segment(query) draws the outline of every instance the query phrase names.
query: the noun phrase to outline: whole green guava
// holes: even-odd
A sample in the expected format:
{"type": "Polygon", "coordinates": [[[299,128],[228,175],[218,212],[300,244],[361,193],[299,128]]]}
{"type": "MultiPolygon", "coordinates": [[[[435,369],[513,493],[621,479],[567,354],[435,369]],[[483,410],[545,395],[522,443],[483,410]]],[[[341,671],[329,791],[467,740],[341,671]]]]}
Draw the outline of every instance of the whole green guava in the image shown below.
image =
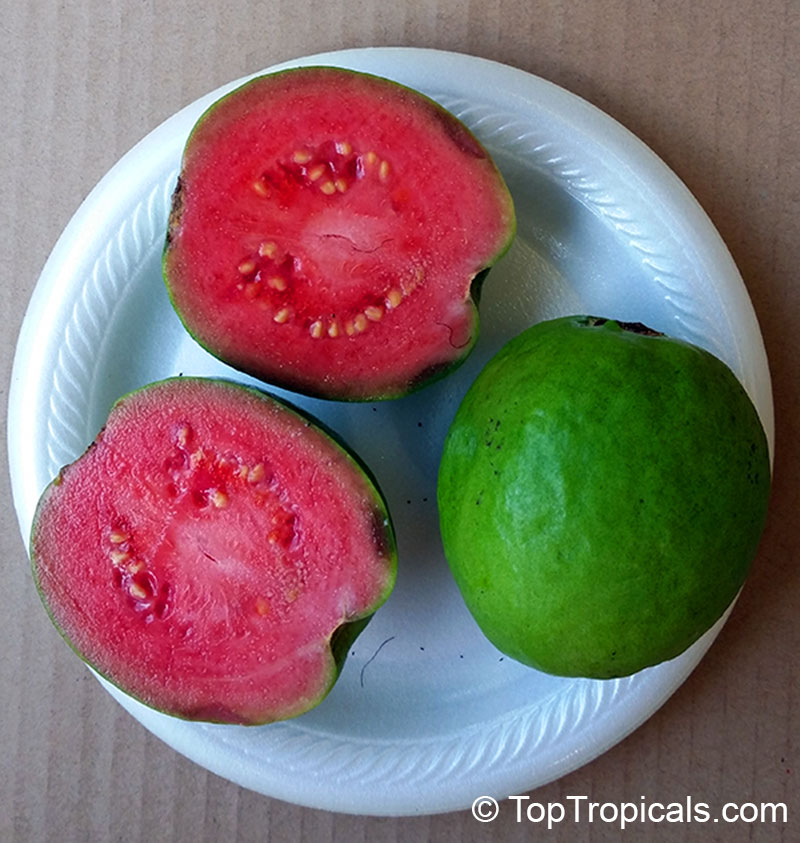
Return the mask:
{"type": "Polygon", "coordinates": [[[552,674],[601,678],[624,676],[681,654],[721,616],[744,583],[764,527],[770,487],[770,464],[766,437],[754,406],[732,371],[709,352],[638,325],[575,315],[537,324],[508,343],[486,366],[463,399],[446,438],[438,479],[440,524],[445,554],[467,606],[488,639],[507,656],[552,674]]]}

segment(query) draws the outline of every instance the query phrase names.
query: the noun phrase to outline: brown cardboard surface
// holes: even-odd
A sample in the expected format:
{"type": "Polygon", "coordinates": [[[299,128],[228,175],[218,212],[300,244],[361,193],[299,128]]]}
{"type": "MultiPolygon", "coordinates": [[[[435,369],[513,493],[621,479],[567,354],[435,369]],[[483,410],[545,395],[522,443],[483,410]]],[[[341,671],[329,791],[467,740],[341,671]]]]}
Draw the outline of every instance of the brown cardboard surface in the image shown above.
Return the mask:
{"type": "MultiPolygon", "coordinates": [[[[324,3],[314,0],[259,2],[68,0],[61,2],[2,0],[2,135],[0,228],[3,260],[0,388],[7,401],[11,359],[24,309],[47,254],[82,199],[108,168],[141,137],[180,107],[224,82],[285,59],[326,49],[367,45],[428,46],[477,54],[539,74],[594,102],[646,141],[679,175],[702,203],[733,253],[755,306],[770,359],[776,412],[774,491],[769,522],[751,579],[722,634],[695,672],[658,713],[626,740],[589,765],[533,793],[536,801],[563,801],[571,794],[601,802],[701,800],[720,808],[724,802],[786,802],[789,824],[638,824],[626,830],[626,840],[800,840],[800,668],[800,597],[798,492],[798,386],[797,323],[800,316],[800,237],[800,5],[794,0],[653,0],[605,2],[502,0],[383,3],[378,0],[324,3]]],[[[479,825],[468,812],[432,817],[380,819],[339,815],[297,807],[248,792],[196,767],[153,738],[109,698],[51,627],[35,593],[12,507],[4,450],[0,516],[3,570],[2,652],[0,656],[0,840],[99,840],[442,841],[464,839],[600,841],[621,839],[618,823],[565,823],[550,833],[515,819],[507,808],[493,825],[479,825]]]]}

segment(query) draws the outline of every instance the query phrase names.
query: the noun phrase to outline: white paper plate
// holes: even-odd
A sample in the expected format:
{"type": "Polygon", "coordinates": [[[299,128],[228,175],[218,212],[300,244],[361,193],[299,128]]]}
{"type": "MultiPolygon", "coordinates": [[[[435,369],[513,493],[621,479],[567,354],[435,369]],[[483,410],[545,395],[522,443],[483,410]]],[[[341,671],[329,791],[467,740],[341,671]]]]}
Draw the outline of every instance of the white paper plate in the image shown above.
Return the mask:
{"type": "MultiPolygon", "coordinates": [[[[549,677],[504,658],[483,637],[464,608],[441,553],[435,504],[435,478],[443,436],[462,395],[486,359],[515,333],[539,319],[580,312],[638,321],[704,346],[730,365],[755,401],[772,445],[773,429],[770,381],[762,339],[742,280],[715,229],[680,181],[635,137],[594,107],[548,82],[508,67],[458,54],[400,48],[356,50],[311,57],[287,64],[335,64],[385,75],[426,92],[463,119],[492,151],[514,194],[519,220],[517,241],[483,287],[481,339],[471,358],[456,374],[406,399],[363,407],[301,398],[297,401],[343,435],[371,466],[386,493],[398,531],[400,571],[395,592],[356,643],[336,688],[317,709],[293,721],[251,729],[187,723],[155,713],[109,687],[110,692],[149,730],[204,767],[256,791],[304,805],[363,814],[410,814],[462,809],[478,796],[518,794],[567,773],[605,751],[646,719],[684,680],[716,636],[722,621],[682,657],[629,678],[603,682],[549,677]]],[[[27,537],[37,497],[59,467],[77,457],[94,438],[115,398],[137,386],[172,374],[223,374],[247,381],[202,351],[185,333],[169,304],[160,274],[160,257],[170,197],[186,136],[202,110],[239,80],[186,107],[146,137],[109,172],[76,213],[52,252],[34,292],[19,340],[9,406],[9,449],[14,498],[23,535],[27,537]]]]}

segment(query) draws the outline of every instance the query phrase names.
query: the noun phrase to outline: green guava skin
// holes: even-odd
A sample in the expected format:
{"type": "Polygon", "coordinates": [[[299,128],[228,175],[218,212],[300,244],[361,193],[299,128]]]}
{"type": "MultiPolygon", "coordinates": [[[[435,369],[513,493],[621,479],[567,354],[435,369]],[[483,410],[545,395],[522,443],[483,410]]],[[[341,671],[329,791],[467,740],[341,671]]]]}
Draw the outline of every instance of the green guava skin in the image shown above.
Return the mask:
{"type": "Polygon", "coordinates": [[[446,438],[438,479],[438,505],[445,554],[467,606],[484,633],[497,648],[514,659],[548,673],[601,679],[625,676],[679,655],[719,618],[740,590],[750,568],[765,522],[770,486],[770,465],[767,440],[755,408],[734,374],[713,355],[692,345],[650,331],[638,332],[596,317],[574,316],[539,323],[512,340],[488,363],[465,396],[446,438]]]}

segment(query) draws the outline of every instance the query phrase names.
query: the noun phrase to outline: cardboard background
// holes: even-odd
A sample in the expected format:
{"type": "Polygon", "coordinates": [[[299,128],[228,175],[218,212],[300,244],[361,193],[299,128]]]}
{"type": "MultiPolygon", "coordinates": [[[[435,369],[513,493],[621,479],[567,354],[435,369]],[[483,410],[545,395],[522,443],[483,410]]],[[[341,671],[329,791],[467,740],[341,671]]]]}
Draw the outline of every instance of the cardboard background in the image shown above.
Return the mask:
{"type": "MultiPolygon", "coordinates": [[[[698,669],[659,712],[629,738],[585,768],[537,791],[532,798],[546,802],[580,794],[596,801],[684,801],[687,795],[719,808],[724,802],[787,802],[789,825],[638,825],[626,830],[626,840],[800,840],[797,736],[800,732],[800,572],[798,568],[798,364],[800,168],[800,3],[735,0],[616,2],[485,0],[396,3],[305,0],[258,2],[75,0],[2,0],[0,190],[1,309],[0,384],[5,402],[16,335],[32,288],[50,249],[84,196],[123,153],[174,111],[224,82],[294,56],[343,47],[399,44],[457,50],[505,62],[545,77],[601,107],[646,141],[689,186],[719,229],[740,268],[762,327],[773,376],[777,445],[771,514],[754,572],[728,624],[698,669]]],[[[538,829],[517,822],[508,808],[493,825],[480,826],[469,813],[393,820],[351,817],[296,807],[242,790],[192,765],[149,735],[108,697],[52,629],[34,591],[12,507],[4,451],[0,516],[3,610],[0,614],[0,840],[221,840],[320,841],[529,839],[538,829]]],[[[618,825],[565,823],[545,839],[572,841],[619,840],[618,825]]]]}

